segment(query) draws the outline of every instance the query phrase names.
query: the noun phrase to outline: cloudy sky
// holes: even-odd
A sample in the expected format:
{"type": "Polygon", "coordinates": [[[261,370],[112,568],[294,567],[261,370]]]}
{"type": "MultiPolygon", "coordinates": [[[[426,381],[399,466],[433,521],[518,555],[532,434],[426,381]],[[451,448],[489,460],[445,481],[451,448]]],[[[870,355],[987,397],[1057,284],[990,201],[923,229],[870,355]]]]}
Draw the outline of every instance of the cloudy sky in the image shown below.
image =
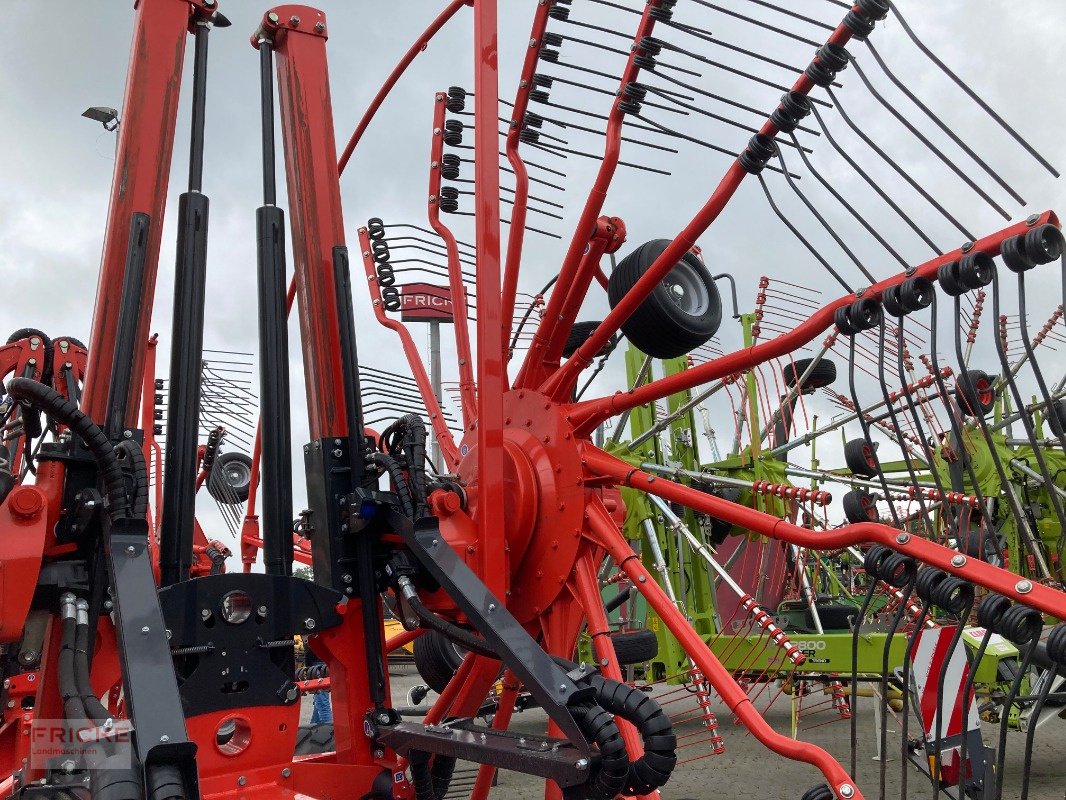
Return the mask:
{"type": "MultiPolygon", "coordinates": [[[[89,105],[121,106],[134,13],[129,2],[4,0],[9,38],[0,52],[0,99],[4,112],[0,143],[8,155],[0,201],[0,274],[8,301],[0,312],[0,331],[31,326],[88,340],[113,163],[114,135],[78,115],[89,105]]],[[[223,0],[221,7],[234,26],[212,34],[204,191],[212,203],[206,334],[208,348],[256,351],[254,211],[260,199],[258,60],[247,42],[265,7],[243,0],[223,0]]],[[[937,4],[900,0],[897,5],[923,39],[1058,167],[1066,168],[1061,87],[1066,76],[1061,32],[1066,29],[1066,6],[1055,0],[945,0],[937,4]]],[[[422,55],[384,106],[341,179],[349,243],[369,216],[422,225],[433,92],[455,84],[471,88],[471,13],[464,9],[422,55]]],[[[924,58],[890,18],[872,39],[890,68],[1026,198],[1024,207],[1013,202],[895,90],[861,43],[850,46],[876,87],[1016,218],[1061,204],[1062,183],[1053,180],[924,58]]],[[[770,112],[781,92],[768,84],[791,84],[795,74],[738,53],[730,44],[800,67],[809,61],[813,47],[690,0],[680,0],[675,19],[713,33],[716,45],[660,25],[656,35],[701,57],[759,76],[759,84],[679,53],[661,57],[664,73],[695,86],[696,93],[661,79],[648,82],[696,98],[688,104],[756,126],[760,118],[706,98],[709,91],[770,112]]],[[[393,64],[444,3],[419,0],[376,2],[322,2],[330,24],[329,59],[337,139],[343,143],[393,64]]],[[[604,210],[627,221],[629,240],[621,255],[645,240],[672,236],[690,220],[731,161],[706,148],[640,130],[627,135],[678,149],[677,155],[626,144],[622,158],[672,174],[620,169],[604,210]]],[[[749,180],[700,243],[711,270],[735,275],[743,309],[751,309],[761,274],[804,286],[828,301],[840,289],[771,212],[757,182],[749,180]]],[[[1001,216],[984,203],[871,98],[853,69],[841,74],[840,104],[854,121],[978,237],[1007,225],[1001,216]]],[[[562,221],[531,215],[563,239],[527,235],[521,288],[533,292],[555,273],[598,163],[596,159],[537,152],[527,157],[565,173],[563,193],[546,190],[546,198],[565,205],[562,221]]],[[[933,254],[870,190],[822,138],[800,134],[814,164],[909,262],[920,263],[933,254]]],[[[822,113],[835,137],[945,250],[965,239],[874,155],[831,109],[822,113]]],[[[901,268],[813,179],[792,150],[784,154],[814,204],[878,279],[901,268]]],[[[535,2],[501,2],[501,97],[513,98],[535,2]]],[[[766,173],[775,200],[854,288],[865,281],[779,176],[766,173]]],[[[739,152],[750,134],[704,115],[647,107],[645,116],[688,136],[739,152]]],[[[395,371],[401,356],[394,337],[376,325],[362,293],[356,297],[360,356],[369,365],[395,371]]],[[[166,358],[173,278],[175,205],[168,204],[152,330],[159,331],[166,358]]],[[[717,4],[811,39],[824,40],[825,31],[747,0],[722,0],[717,4]]],[[[637,16],[591,0],[574,0],[572,18],[631,35],[637,16]]],[[[571,40],[564,44],[560,60],[617,75],[625,56],[571,40]]],[[[556,83],[551,102],[606,114],[611,95],[556,83]]],[[[1030,317],[1038,328],[1062,297],[1046,269],[1032,287],[1030,317]]],[[[184,189],[188,152],[188,93],[179,116],[170,197],[184,189]]],[[[844,12],[830,0],[777,0],[797,12],[835,26],[844,12]]],[[[615,48],[629,47],[622,36],[555,21],[550,30],[615,48]]],[[[297,446],[306,434],[299,350],[293,346],[294,432],[297,446]]],[[[602,154],[601,136],[548,127],[573,149],[602,154]]],[[[614,92],[612,81],[559,66],[541,71],[614,92]]],[[[611,392],[623,383],[620,354],[596,381],[593,391],[611,392]]],[[[608,304],[596,288],[579,318],[601,319],[608,304]]],[[[536,111],[597,129],[599,120],[556,109],[536,111]]],[[[727,319],[719,335],[722,349],[738,347],[740,330],[727,319]]],[[[714,426],[730,429],[725,398],[709,408],[714,426]]],[[[473,241],[472,223],[460,217],[454,227],[461,240],[473,241]]],[[[1063,372],[1061,355],[1048,351],[1045,362],[1056,378],[1063,372]]],[[[445,378],[454,378],[454,359],[446,338],[445,378]]],[[[191,41],[184,85],[191,80],[191,41]]],[[[643,8],[636,0],[618,0],[631,9],[643,8]]]]}

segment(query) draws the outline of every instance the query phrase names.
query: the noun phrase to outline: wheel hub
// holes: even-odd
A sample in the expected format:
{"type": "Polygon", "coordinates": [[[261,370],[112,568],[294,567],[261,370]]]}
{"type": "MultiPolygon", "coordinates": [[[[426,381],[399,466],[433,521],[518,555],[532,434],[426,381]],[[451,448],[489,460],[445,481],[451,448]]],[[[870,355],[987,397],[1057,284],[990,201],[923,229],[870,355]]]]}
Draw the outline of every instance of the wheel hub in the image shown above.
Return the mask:
{"type": "Polygon", "coordinates": [[[586,498],[579,442],[558,406],[542,394],[527,390],[512,390],[504,395],[504,448],[507,458],[503,476],[481,476],[478,466],[475,432],[470,431],[459,449],[463,456],[457,473],[468,492],[471,516],[476,514],[478,498],[483,492],[504,492],[507,510],[506,529],[500,539],[482,545],[497,546],[503,541],[507,549],[510,574],[509,609],[520,622],[528,622],[544,612],[562,589],[574,565],[582,532],[586,498]]]}

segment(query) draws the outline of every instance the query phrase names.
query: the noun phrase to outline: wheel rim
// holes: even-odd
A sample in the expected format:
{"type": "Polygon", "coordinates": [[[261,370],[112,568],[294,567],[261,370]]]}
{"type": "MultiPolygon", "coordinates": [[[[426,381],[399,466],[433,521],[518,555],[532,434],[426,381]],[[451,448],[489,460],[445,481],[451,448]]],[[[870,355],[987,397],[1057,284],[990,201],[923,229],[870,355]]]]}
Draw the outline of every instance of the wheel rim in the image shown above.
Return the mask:
{"type": "Polygon", "coordinates": [[[682,259],[673,268],[667,276],[663,279],[662,284],[670,300],[681,312],[693,317],[700,317],[707,313],[710,307],[710,296],[699,272],[686,259],[682,259]]]}

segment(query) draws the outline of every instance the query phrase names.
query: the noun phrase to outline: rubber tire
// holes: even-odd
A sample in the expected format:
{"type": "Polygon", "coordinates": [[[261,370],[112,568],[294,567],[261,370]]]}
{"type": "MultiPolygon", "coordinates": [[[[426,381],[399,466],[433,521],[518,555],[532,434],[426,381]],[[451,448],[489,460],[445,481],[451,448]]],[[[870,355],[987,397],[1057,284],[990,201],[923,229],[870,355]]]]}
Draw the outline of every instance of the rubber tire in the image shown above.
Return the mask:
{"type": "Polygon", "coordinates": [[[965,370],[958,378],[956,384],[957,397],[963,414],[973,417],[979,413],[982,418],[986,416],[995,408],[995,401],[994,394],[988,399],[991,387],[994,383],[994,379],[986,373],[980,370],[965,370]],[[983,402],[982,395],[989,401],[983,402]]]}
{"type": "Polygon", "coordinates": [[[622,665],[642,664],[652,660],[658,655],[658,639],[652,630],[644,630],[622,631],[612,632],[610,636],[618,661],[622,665]]]}
{"type": "MultiPolygon", "coordinates": [[[[622,331],[631,343],[646,354],[659,359],[679,357],[706,343],[715,335],[722,321],[722,305],[720,296],[708,270],[698,257],[690,252],[679,261],[693,271],[706,292],[707,309],[698,316],[682,311],[674,301],[667,286],[660,281],[622,326],[622,331]]],[[[608,296],[611,307],[615,307],[668,246],[672,240],[660,239],[646,242],[624,258],[609,277],[608,296]]]]}
{"type": "Polygon", "coordinates": [[[207,485],[208,491],[215,500],[224,504],[239,504],[247,501],[249,495],[252,460],[249,456],[242,453],[231,451],[217,456],[211,470],[207,485]],[[229,465],[241,463],[248,471],[249,481],[239,486],[229,485],[230,492],[226,488],[226,482],[225,471],[229,465]],[[236,503],[232,500],[235,495],[236,503]]]}
{"type": "Polygon", "coordinates": [[[27,327],[16,330],[8,337],[6,343],[11,344],[21,339],[28,338],[34,335],[39,336],[46,345],[46,350],[51,350],[51,339],[44,332],[34,328],[27,327]]]}
{"type": "Polygon", "coordinates": [[[335,751],[334,723],[320,723],[313,725],[299,726],[294,755],[312,755],[335,751]]]}
{"type": "MultiPolygon", "coordinates": [[[[829,603],[825,604],[816,604],[817,611],[824,631],[835,631],[839,630],[850,631],[850,619],[856,617],[858,613],[858,607],[841,603],[829,603]]],[[[805,611],[805,621],[811,632],[815,630],[813,615],[809,607],[805,611]]]]}
{"type": "Polygon", "coordinates": [[[855,439],[845,442],[844,449],[844,456],[847,467],[854,475],[869,478],[877,476],[880,471],[879,463],[874,445],[863,439],[855,439]]]}
{"type": "Polygon", "coordinates": [[[844,514],[851,524],[875,522],[879,521],[875,502],[870,494],[860,489],[853,489],[843,495],[842,501],[844,514]]]}
{"type": "MultiPolygon", "coordinates": [[[[563,354],[564,358],[570,358],[576,351],[581,346],[586,342],[601,323],[596,321],[588,321],[584,322],[574,322],[564,346],[563,354]]],[[[612,349],[617,341],[617,337],[613,335],[595,357],[601,357],[612,349]]]]}
{"type": "MultiPolygon", "coordinates": [[[[814,368],[801,389],[802,394],[811,394],[816,390],[833,384],[837,377],[837,368],[833,361],[823,358],[814,368]]],[[[790,388],[795,386],[798,380],[806,371],[814,359],[799,359],[794,362],[785,364],[782,371],[785,384],[790,388]]]]}
{"type": "Polygon", "coordinates": [[[452,642],[443,635],[435,631],[428,631],[413,641],[413,657],[416,668],[423,681],[438,694],[442,692],[452,678],[462,662],[462,658],[456,650],[452,642]]]}

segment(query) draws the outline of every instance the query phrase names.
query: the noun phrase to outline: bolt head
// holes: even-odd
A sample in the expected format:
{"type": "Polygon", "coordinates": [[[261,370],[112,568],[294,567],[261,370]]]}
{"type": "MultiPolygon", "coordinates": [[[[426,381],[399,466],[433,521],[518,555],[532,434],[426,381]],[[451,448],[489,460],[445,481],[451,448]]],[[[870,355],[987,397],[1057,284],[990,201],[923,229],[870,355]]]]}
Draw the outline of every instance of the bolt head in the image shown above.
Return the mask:
{"type": "Polygon", "coordinates": [[[1037,224],[1040,219],[1039,215],[1034,214],[1029,216],[1026,221],[1027,225],[1031,227],[1037,224]]]}
{"type": "Polygon", "coordinates": [[[135,547],[131,545],[126,548],[126,553],[128,557],[134,557],[136,553],[135,547]]]}
{"type": "Polygon", "coordinates": [[[141,634],[146,635],[150,632],[150,628],[147,626],[143,626],[141,629],[141,634]]]}
{"type": "Polygon", "coordinates": [[[282,777],[287,778],[291,776],[291,769],[287,767],[281,770],[281,773],[282,777]]]}
{"type": "Polygon", "coordinates": [[[316,23],[314,27],[316,32],[320,32],[324,31],[325,27],[324,23],[320,21],[316,23]]]}
{"type": "Polygon", "coordinates": [[[168,735],[164,734],[162,736],[161,734],[159,741],[162,743],[166,743],[170,741],[170,737],[168,735]]]}
{"type": "Polygon", "coordinates": [[[849,784],[842,784],[839,790],[839,793],[842,798],[850,798],[854,796],[854,788],[849,784]]]}
{"type": "Polygon", "coordinates": [[[906,533],[901,533],[897,535],[896,540],[897,543],[902,545],[908,543],[910,539],[910,535],[906,533]]]}
{"type": "Polygon", "coordinates": [[[279,17],[276,13],[272,11],[267,14],[267,18],[270,23],[277,24],[279,21],[279,17]]]}
{"type": "Polygon", "coordinates": [[[237,781],[238,786],[242,786],[246,785],[247,781],[247,780],[245,776],[240,776],[237,781]]]}
{"type": "Polygon", "coordinates": [[[1027,580],[1020,580],[1015,586],[1016,591],[1021,594],[1026,594],[1032,591],[1033,586],[1031,582],[1027,580]]]}
{"type": "Polygon", "coordinates": [[[316,621],[312,618],[306,618],[304,621],[304,625],[306,629],[310,630],[314,629],[316,625],[316,621]]]}
{"type": "Polygon", "coordinates": [[[961,567],[965,565],[967,561],[966,557],[960,554],[952,557],[951,561],[951,565],[955,567],[961,567]]]}
{"type": "Polygon", "coordinates": [[[298,15],[291,16],[289,21],[292,26],[296,27],[300,24],[301,20],[298,15]]]}
{"type": "Polygon", "coordinates": [[[377,721],[381,724],[388,724],[390,721],[390,716],[386,713],[382,713],[377,716],[377,721]]]}
{"type": "Polygon", "coordinates": [[[588,769],[589,763],[588,759],[582,758],[575,761],[575,767],[579,770],[584,770],[588,769]]]}

